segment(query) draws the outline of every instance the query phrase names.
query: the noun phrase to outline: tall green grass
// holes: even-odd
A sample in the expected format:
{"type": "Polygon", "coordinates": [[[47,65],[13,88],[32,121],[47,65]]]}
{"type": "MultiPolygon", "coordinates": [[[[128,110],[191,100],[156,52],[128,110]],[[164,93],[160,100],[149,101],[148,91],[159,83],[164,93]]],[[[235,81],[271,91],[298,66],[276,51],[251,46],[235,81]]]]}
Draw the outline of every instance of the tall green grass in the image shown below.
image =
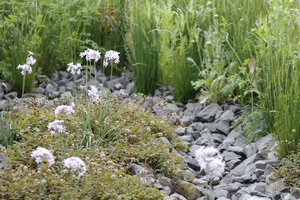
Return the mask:
{"type": "Polygon", "coordinates": [[[146,94],[153,94],[158,85],[159,46],[159,35],[156,29],[158,23],[160,19],[158,16],[160,1],[152,0],[154,1],[139,1],[133,0],[128,2],[130,10],[129,28],[126,39],[129,47],[128,55],[131,63],[132,64],[131,68],[134,73],[134,78],[137,91],[146,94]]]}
{"type": "Polygon", "coordinates": [[[274,133],[275,138],[279,141],[278,152],[281,157],[284,157],[292,151],[297,151],[297,146],[299,145],[300,133],[300,72],[299,68],[300,62],[299,46],[300,38],[299,33],[300,29],[299,20],[299,13],[300,15],[299,5],[288,2],[281,3],[276,1],[270,1],[270,11],[269,15],[257,21],[256,28],[253,33],[256,37],[256,50],[258,63],[261,70],[260,75],[261,79],[260,84],[260,89],[262,92],[262,108],[264,109],[266,118],[268,123],[269,131],[274,133]]]}

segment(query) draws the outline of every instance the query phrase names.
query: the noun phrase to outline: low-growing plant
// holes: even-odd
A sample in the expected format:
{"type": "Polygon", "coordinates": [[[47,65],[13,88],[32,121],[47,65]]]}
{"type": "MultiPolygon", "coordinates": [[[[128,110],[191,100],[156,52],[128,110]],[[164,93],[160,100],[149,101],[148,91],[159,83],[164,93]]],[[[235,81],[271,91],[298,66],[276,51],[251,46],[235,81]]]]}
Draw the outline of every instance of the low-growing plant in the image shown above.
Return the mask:
{"type": "Polygon", "coordinates": [[[0,172],[0,197],[8,199],[15,198],[46,198],[53,199],[71,197],[75,199],[120,199],[124,198],[143,199],[162,199],[162,194],[155,189],[141,183],[138,177],[127,174],[127,167],[132,163],[149,165],[158,172],[168,176],[176,174],[178,169],[183,168],[181,158],[170,151],[171,150],[158,139],[162,136],[168,138],[170,142],[175,144],[176,148],[186,148],[175,140],[174,130],[163,119],[148,112],[143,112],[135,105],[126,103],[124,107],[119,95],[115,96],[106,107],[108,113],[104,117],[104,123],[99,123],[99,112],[101,114],[105,99],[90,104],[91,118],[91,132],[88,136],[85,132],[85,122],[82,118],[87,108],[87,104],[82,104],[66,107],[66,102],[53,102],[53,104],[46,100],[44,105],[38,106],[40,99],[32,100],[27,113],[18,113],[18,122],[16,129],[20,139],[10,146],[1,150],[1,153],[7,156],[5,164],[0,172]],[[73,156],[81,158],[86,166],[86,172],[79,176],[65,167],[64,159],[73,156]],[[43,162],[37,164],[31,154],[37,147],[43,147],[47,149],[53,154],[55,161],[51,166],[43,162]],[[56,120],[63,121],[59,126],[49,125],[56,120]],[[104,137],[100,137],[99,133],[104,129],[108,132],[104,137]],[[111,124],[111,118],[115,118],[111,124]]]}
{"type": "Polygon", "coordinates": [[[274,172],[273,172],[275,176],[276,177],[281,180],[283,180],[284,184],[288,187],[295,188],[293,189],[299,190],[300,188],[300,151],[299,148],[297,152],[293,152],[285,158],[284,162],[278,165],[278,171],[274,172]]]}

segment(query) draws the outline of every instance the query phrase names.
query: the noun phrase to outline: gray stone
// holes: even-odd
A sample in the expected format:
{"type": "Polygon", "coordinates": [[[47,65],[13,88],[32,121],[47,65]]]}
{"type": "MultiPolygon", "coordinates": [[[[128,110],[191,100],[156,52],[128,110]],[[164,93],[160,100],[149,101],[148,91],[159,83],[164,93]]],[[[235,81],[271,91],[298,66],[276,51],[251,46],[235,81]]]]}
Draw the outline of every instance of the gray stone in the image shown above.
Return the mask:
{"type": "Polygon", "coordinates": [[[139,176],[141,179],[143,184],[150,184],[152,185],[157,184],[154,178],[156,178],[156,176],[153,169],[151,169],[148,165],[147,168],[139,165],[131,163],[128,169],[128,170],[130,174],[139,176]]]}
{"type": "Polygon", "coordinates": [[[201,170],[200,169],[200,167],[197,161],[190,156],[186,155],[185,157],[184,155],[184,159],[188,166],[194,170],[197,171],[201,170]]]}
{"type": "MultiPolygon", "coordinates": [[[[184,114],[181,119],[181,122],[184,124],[188,125],[192,124],[192,123],[194,120],[195,116],[193,115],[189,115],[184,113],[184,114]]],[[[186,112],[190,112],[192,111],[188,111],[186,112]]]]}
{"type": "Polygon", "coordinates": [[[202,146],[198,145],[192,145],[190,149],[189,148],[189,153],[187,153],[193,157],[195,157],[195,152],[202,146]]]}
{"type": "Polygon", "coordinates": [[[67,91],[71,91],[72,93],[74,86],[74,82],[73,81],[69,81],[65,86],[67,91]]]}
{"type": "Polygon", "coordinates": [[[53,82],[57,82],[58,83],[60,79],[60,77],[58,71],[56,71],[53,73],[52,74],[50,77],[50,78],[53,82]]]}
{"type": "Polygon", "coordinates": [[[0,103],[0,111],[6,111],[9,107],[9,102],[6,100],[1,100],[0,103]]]}
{"type": "Polygon", "coordinates": [[[172,194],[170,197],[174,198],[176,200],[187,200],[185,197],[179,194],[175,193],[176,194],[172,194]]]}
{"type": "Polygon", "coordinates": [[[170,189],[171,193],[171,194],[175,193],[177,189],[176,186],[175,182],[171,179],[163,176],[160,176],[159,178],[159,182],[162,186],[167,187],[170,189]]]}
{"type": "Polygon", "coordinates": [[[219,185],[214,187],[214,189],[221,189],[225,190],[229,192],[229,196],[231,196],[237,192],[237,191],[241,189],[242,184],[235,182],[236,183],[231,183],[227,185],[219,185]]]}
{"type": "Polygon", "coordinates": [[[60,88],[59,86],[59,91],[57,92],[62,93],[66,92],[66,87],[65,86],[61,86],[60,88]]]}
{"type": "Polygon", "coordinates": [[[233,169],[242,162],[241,161],[240,159],[232,159],[234,160],[230,160],[229,162],[226,162],[227,166],[231,169],[233,169]]]}
{"type": "Polygon", "coordinates": [[[300,199],[300,189],[299,188],[297,189],[292,189],[292,194],[295,198],[300,199]]]}
{"type": "Polygon", "coordinates": [[[6,93],[10,92],[12,88],[10,84],[8,82],[4,82],[0,81],[2,82],[0,88],[0,92],[5,92],[6,93]]]}
{"type": "Polygon", "coordinates": [[[217,133],[217,128],[216,130],[217,124],[215,123],[205,123],[205,125],[204,123],[205,127],[209,129],[210,131],[215,133],[216,131],[217,133]]]}
{"type": "Polygon", "coordinates": [[[252,180],[252,176],[248,174],[244,175],[238,177],[234,177],[233,179],[233,182],[244,183],[250,183],[252,180]]]}
{"type": "Polygon", "coordinates": [[[190,125],[190,127],[191,127],[193,131],[202,131],[205,127],[205,125],[204,124],[200,122],[197,122],[190,125]]]}
{"type": "Polygon", "coordinates": [[[200,139],[201,133],[198,131],[192,131],[189,133],[193,136],[194,140],[197,140],[199,137],[200,139]]]}
{"type": "Polygon", "coordinates": [[[179,126],[175,129],[175,133],[180,134],[178,135],[182,135],[186,133],[187,131],[187,129],[181,126],[179,126]]]}
{"type": "Polygon", "coordinates": [[[261,183],[254,183],[252,184],[247,187],[247,192],[248,190],[249,194],[253,194],[254,196],[254,192],[252,191],[257,191],[263,195],[263,197],[266,192],[266,183],[259,182],[261,183]]]}
{"type": "Polygon", "coordinates": [[[49,96],[49,94],[54,93],[52,92],[56,91],[57,87],[56,89],[51,83],[48,83],[46,87],[45,94],[45,95],[49,96]]]}
{"type": "Polygon", "coordinates": [[[18,93],[16,92],[9,92],[8,94],[4,95],[4,98],[9,101],[10,101],[17,97],[18,95],[18,93]]]}
{"type": "Polygon", "coordinates": [[[228,110],[226,111],[221,115],[219,119],[233,121],[235,119],[234,114],[231,110],[228,110]]]}
{"type": "MultiPolygon", "coordinates": [[[[58,84],[58,86],[66,86],[66,84],[70,81],[66,78],[64,78],[62,79],[57,82],[58,84]]],[[[72,81],[72,83],[73,83],[73,82],[72,81]]]]}
{"type": "Polygon", "coordinates": [[[270,134],[268,135],[267,135],[258,139],[255,143],[257,145],[258,151],[258,152],[263,150],[264,149],[271,149],[272,146],[274,146],[274,141],[273,143],[272,135],[270,134]]]}
{"type": "Polygon", "coordinates": [[[255,167],[258,169],[265,169],[267,164],[266,161],[262,160],[259,160],[255,162],[255,167]]]}
{"type": "Polygon", "coordinates": [[[254,175],[255,173],[256,177],[259,177],[265,174],[263,173],[266,172],[262,169],[257,169],[254,171],[254,175]]]}
{"type": "Polygon", "coordinates": [[[233,129],[225,139],[224,142],[227,142],[231,144],[235,144],[234,143],[237,137],[241,135],[240,133],[234,130],[233,129]]]}
{"type": "Polygon", "coordinates": [[[299,198],[297,198],[292,195],[288,193],[283,193],[281,194],[280,195],[281,199],[284,200],[299,200],[299,198]]]}
{"type": "Polygon", "coordinates": [[[61,99],[66,100],[71,100],[72,99],[72,95],[70,91],[68,91],[61,94],[61,99]]]}
{"type": "Polygon", "coordinates": [[[76,86],[86,85],[85,84],[85,79],[83,78],[79,78],[81,79],[77,79],[75,82],[76,86]]]}
{"type": "Polygon", "coordinates": [[[185,135],[177,137],[182,141],[189,142],[193,142],[194,141],[192,136],[190,135],[185,135]]]}
{"type": "Polygon", "coordinates": [[[45,90],[44,88],[40,87],[34,87],[36,88],[32,88],[31,92],[33,93],[37,93],[44,94],[45,90]]]}
{"type": "Polygon", "coordinates": [[[214,133],[210,134],[212,135],[214,142],[221,144],[224,140],[224,139],[227,137],[222,134],[214,133]]]}
{"type": "Polygon", "coordinates": [[[230,130],[230,126],[229,121],[228,119],[224,119],[220,121],[216,127],[216,129],[225,134],[226,135],[228,135],[230,130]]]}
{"type": "Polygon", "coordinates": [[[203,187],[207,187],[208,182],[206,180],[200,179],[195,178],[192,182],[193,184],[199,186],[203,187]]]}
{"type": "Polygon", "coordinates": [[[217,121],[224,112],[220,110],[219,112],[218,110],[215,116],[215,118],[217,121]]]}
{"type": "Polygon", "coordinates": [[[221,198],[217,198],[217,200],[231,200],[229,198],[223,197],[219,197],[221,198]]]}
{"type": "Polygon", "coordinates": [[[58,71],[59,75],[60,76],[66,78],[68,78],[69,74],[65,71],[58,71]]]}
{"type": "Polygon", "coordinates": [[[246,145],[246,146],[244,150],[247,158],[257,153],[258,149],[255,143],[253,143],[246,145]]]}
{"type": "Polygon", "coordinates": [[[245,155],[244,148],[235,146],[232,146],[228,148],[228,149],[229,152],[233,152],[239,155],[244,156],[245,155]]]}
{"type": "Polygon", "coordinates": [[[130,94],[133,93],[135,90],[135,86],[134,82],[129,83],[126,87],[125,92],[126,93],[130,94]]]}
{"type": "Polygon", "coordinates": [[[284,192],[289,192],[289,189],[286,188],[284,184],[281,180],[277,181],[276,181],[267,185],[266,186],[266,196],[269,197],[273,197],[284,192]]]}
{"type": "Polygon", "coordinates": [[[242,158],[243,157],[239,155],[232,152],[224,151],[222,155],[224,160],[226,161],[226,162],[231,160],[238,159],[242,158]]]}
{"type": "Polygon", "coordinates": [[[206,107],[202,110],[196,115],[196,120],[200,121],[201,122],[212,122],[215,118],[215,116],[218,111],[222,111],[222,108],[218,105],[214,103],[211,103],[210,105],[206,107]]]}
{"type": "Polygon", "coordinates": [[[230,198],[229,192],[227,190],[221,189],[216,189],[213,191],[214,197],[215,198],[220,198],[221,197],[230,198]]]}
{"type": "Polygon", "coordinates": [[[176,182],[177,188],[178,193],[186,198],[186,199],[191,200],[196,200],[201,197],[204,196],[203,192],[196,186],[186,181],[181,180],[177,180],[176,182]]]}

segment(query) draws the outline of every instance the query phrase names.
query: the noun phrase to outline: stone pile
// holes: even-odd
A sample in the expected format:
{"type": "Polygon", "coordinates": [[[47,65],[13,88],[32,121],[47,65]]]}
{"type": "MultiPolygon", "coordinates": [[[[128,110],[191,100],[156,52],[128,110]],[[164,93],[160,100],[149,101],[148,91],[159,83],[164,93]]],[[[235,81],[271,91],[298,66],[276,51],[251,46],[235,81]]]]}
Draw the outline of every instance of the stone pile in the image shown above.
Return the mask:
{"type": "MultiPolygon", "coordinates": [[[[273,179],[271,173],[277,170],[273,167],[280,162],[275,154],[274,147],[274,142],[270,135],[263,137],[252,143],[248,143],[243,135],[242,124],[239,118],[243,113],[243,108],[236,104],[230,102],[221,105],[205,102],[195,102],[191,100],[185,105],[173,101],[173,97],[169,91],[174,88],[161,87],[155,91],[154,96],[149,96],[143,100],[142,107],[145,110],[151,109],[157,115],[165,116],[170,124],[178,124],[181,120],[182,124],[177,126],[176,133],[181,141],[191,148],[186,152],[172,150],[177,154],[181,156],[186,166],[183,172],[187,175],[174,177],[166,177],[160,174],[156,174],[149,166],[144,167],[139,165],[133,164],[129,167],[128,171],[139,176],[144,182],[164,191],[166,200],[200,200],[205,199],[205,194],[210,194],[210,199],[225,200],[269,200],[273,199],[277,200],[281,199],[290,200],[300,199],[300,191],[284,187],[282,183],[273,179]],[[212,146],[218,149],[222,155],[226,165],[225,171],[223,175],[219,177],[214,177],[211,182],[213,187],[210,191],[207,186],[209,180],[203,169],[201,169],[195,157],[195,151],[202,146],[212,146]]],[[[45,80],[37,83],[38,87],[32,89],[32,93],[25,94],[24,98],[29,98],[35,96],[41,97],[46,96],[50,101],[56,98],[61,99],[71,98],[74,86],[73,76],[65,71],[56,71],[50,78],[46,77],[38,77],[45,80]]],[[[105,92],[111,90],[112,93],[118,93],[122,89],[125,93],[132,94],[135,88],[132,79],[132,75],[129,71],[124,73],[119,77],[113,76],[111,80],[99,71],[96,74],[92,72],[96,79],[88,80],[88,84],[94,85],[105,92]]],[[[0,79],[0,111],[8,110],[10,104],[18,100],[18,94],[11,90],[10,84],[0,79]]],[[[75,82],[76,87],[78,88],[86,83],[84,72],[76,77],[75,82]]],[[[169,146],[171,150],[172,145],[167,138],[161,137],[161,141],[169,146]]]]}

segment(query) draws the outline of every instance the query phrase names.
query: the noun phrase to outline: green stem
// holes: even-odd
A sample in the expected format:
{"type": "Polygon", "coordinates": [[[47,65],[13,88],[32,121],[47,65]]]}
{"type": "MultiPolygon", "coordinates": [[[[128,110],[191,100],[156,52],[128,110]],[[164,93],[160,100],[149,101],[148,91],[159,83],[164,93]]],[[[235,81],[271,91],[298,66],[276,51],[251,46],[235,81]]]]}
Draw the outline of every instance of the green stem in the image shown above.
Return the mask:
{"type": "Polygon", "coordinates": [[[23,81],[22,90],[21,102],[20,107],[21,107],[23,103],[23,99],[25,87],[25,82],[26,72],[23,77],[23,81]]]}

